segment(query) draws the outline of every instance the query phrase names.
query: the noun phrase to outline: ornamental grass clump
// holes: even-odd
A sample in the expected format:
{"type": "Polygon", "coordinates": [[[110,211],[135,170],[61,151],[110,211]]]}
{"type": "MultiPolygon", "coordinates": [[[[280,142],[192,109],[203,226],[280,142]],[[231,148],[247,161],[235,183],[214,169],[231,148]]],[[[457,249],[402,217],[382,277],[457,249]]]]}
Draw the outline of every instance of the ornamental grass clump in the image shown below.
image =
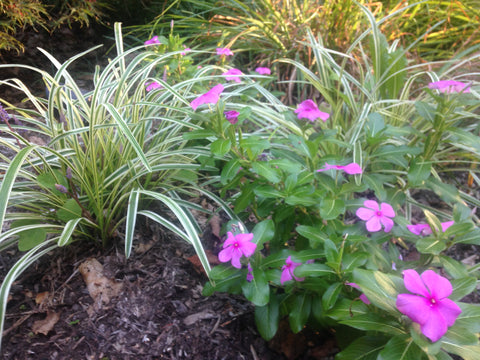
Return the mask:
{"type": "MultiPolygon", "coordinates": [[[[202,164],[197,159],[208,157],[210,153],[200,146],[192,146],[182,135],[199,127],[190,121],[194,114],[188,103],[196,96],[190,92],[195,79],[185,83],[175,79],[172,83],[157,76],[157,69],[178,56],[178,52],[158,55],[142,46],[124,52],[120,26],[116,24],[116,45],[118,54],[103,70],[97,69],[93,77],[93,89],[80,89],[67,68],[87,52],[74,56],[63,64],[58,62],[53,55],[41,50],[57,70],[53,75],[39,69],[23,65],[18,65],[41,75],[48,90],[48,98],[32,95],[27,85],[16,79],[1,80],[0,85],[23,91],[29,106],[25,108],[16,107],[2,100],[0,145],[9,152],[2,152],[0,166],[0,223],[4,229],[0,234],[0,251],[16,246],[24,254],[6,275],[0,289],[0,334],[5,314],[9,289],[18,276],[43,255],[55,248],[67,245],[75,241],[88,241],[105,247],[115,242],[124,242],[126,258],[131,254],[137,215],[141,215],[159,223],[192,245],[207,273],[211,271],[199,235],[202,231],[189,210],[205,211],[202,207],[187,200],[202,192],[209,196],[208,192],[197,186],[201,177],[216,169],[207,164],[202,164]]],[[[16,65],[0,65],[3,68],[16,65]]]]}
{"type": "Polygon", "coordinates": [[[371,58],[365,52],[356,65],[363,70],[353,75],[346,70],[344,60],[354,60],[349,54],[339,54],[323,47],[319,39],[311,35],[309,45],[318,65],[318,73],[312,72],[302,64],[288,59],[281,60],[295,65],[322,96],[322,101],[286,106],[252,79],[242,79],[242,84],[230,83],[217,101],[197,110],[210,120],[202,122],[202,129],[185,136],[205,135],[220,170],[217,183],[213,183],[240,220],[230,220],[223,230],[229,235],[223,246],[230,248],[232,233],[247,234],[255,249],[233,266],[229,264],[223,250],[219,251],[220,265],[213,267],[203,291],[206,296],[218,291],[242,294],[255,305],[255,320],[260,333],[266,340],[275,336],[280,321],[287,320],[294,334],[309,326],[315,329],[335,329],[335,336],[343,340],[337,359],[363,358],[366,354],[377,359],[442,359],[454,354],[465,359],[475,359],[480,352],[479,331],[480,306],[463,299],[477,290],[479,265],[466,264],[451,256],[455,247],[480,245],[479,219],[476,213],[478,200],[468,194],[467,183],[455,188],[446,176],[450,171],[467,172],[477,179],[478,170],[472,165],[480,158],[478,128],[480,98],[475,74],[467,74],[469,91],[441,91],[430,84],[450,75],[457,63],[437,74],[427,71],[429,65],[407,65],[405,50],[389,46],[373,18],[365,9],[371,28],[354,42],[357,47],[372,46],[371,58]],[[417,194],[428,193],[437,195],[442,207],[420,201],[417,194]],[[238,111],[238,122],[229,122],[224,111],[238,111]],[[407,257],[411,253],[420,254],[414,261],[407,257]],[[413,272],[422,280],[411,281],[413,272]],[[356,329],[356,338],[351,338],[352,328],[356,329]]]}

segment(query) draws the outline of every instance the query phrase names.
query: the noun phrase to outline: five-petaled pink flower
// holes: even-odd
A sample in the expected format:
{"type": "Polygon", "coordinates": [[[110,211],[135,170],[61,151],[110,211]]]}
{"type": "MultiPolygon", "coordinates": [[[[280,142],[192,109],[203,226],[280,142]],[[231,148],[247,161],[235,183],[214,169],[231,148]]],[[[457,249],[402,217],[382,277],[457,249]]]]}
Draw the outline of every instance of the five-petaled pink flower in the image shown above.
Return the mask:
{"type": "Polygon", "coordinates": [[[303,264],[302,263],[298,263],[291,260],[291,256],[288,256],[285,262],[285,265],[282,266],[281,281],[282,286],[285,282],[295,279],[297,281],[302,281],[306,278],[301,278],[294,275],[294,271],[296,267],[297,267],[303,264]]]}
{"type": "Polygon", "coordinates": [[[356,174],[360,174],[362,173],[362,169],[359,164],[355,163],[351,163],[347,165],[344,166],[340,165],[331,165],[327,163],[326,162],[324,168],[316,170],[318,171],[316,172],[321,172],[333,169],[338,170],[342,170],[351,175],[356,174]]]}
{"type": "Polygon", "coordinates": [[[216,48],[216,53],[217,55],[226,56],[230,56],[234,55],[232,51],[228,48],[226,47],[224,48],[216,48]]]}
{"type": "Polygon", "coordinates": [[[190,103],[190,106],[194,109],[192,110],[196,110],[198,106],[209,103],[214,104],[218,102],[220,94],[223,92],[224,88],[222,84],[218,84],[212,88],[206,93],[201,95],[195,99],[190,103]]]}
{"type": "Polygon", "coordinates": [[[461,81],[449,80],[439,80],[441,81],[432,82],[428,84],[429,89],[436,89],[443,93],[452,93],[456,92],[458,93],[462,92],[465,93],[469,93],[470,91],[471,85],[467,83],[459,82],[461,81]]]}
{"type": "Polygon", "coordinates": [[[385,232],[389,232],[392,228],[394,224],[393,220],[391,218],[395,217],[395,213],[391,205],[387,203],[381,203],[380,205],[375,201],[371,200],[367,200],[363,202],[365,207],[357,208],[356,215],[362,220],[366,221],[366,227],[369,232],[376,232],[381,230],[383,225],[385,232]]]}
{"type": "Polygon", "coordinates": [[[266,67],[257,67],[255,70],[258,74],[263,75],[270,75],[271,73],[271,72],[270,68],[266,67]]]}
{"type": "MultiPolygon", "coordinates": [[[[366,296],[366,295],[362,293],[359,297],[359,299],[367,305],[371,303],[367,297],[366,296]]],[[[358,284],[351,282],[347,282],[346,285],[350,286],[356,289],[361,291],[360,286],[358,284]]]]}
{"type": "Polygon", "coordinates": [[[159,83],[155,81],[153,81],[149,83],[144,84],[146,85],[146,91],[148,92],[157,89],[163,88],[163,86],[159,83]]]}
{"type": "Polygon", "coordinates": [[[153,36],[152,38],[144,42],[144,45],[147,45],[160,44],[160,42],[158,36],[153,36]]]}
{"type": "Polygon", "coordinates": [[[237,123],[238,121],[239,112],[238,112],[234,110],[229,110],[231,111],[225,111],[224,114],[226,119],[233,125],[237,123]]]}
{"type": "Polygon", "coordinates": [[[453,325],[462,310],[456,303],[447,298],[452,292],[452,286],[448,279],[437,274],[431,270],[426,270],[420,275],[414,270],[410,269],[403,271],[405,288],[413,294],[398,294],[396,302],[396,306],[401,313],[407,316],[414,322],[418,323],[423,334],[434,342],[438,341],[447,331],[449,326],[453,325]]]}
{"type": "Polygon", "coordinates": [[[231,261],[232,266],[236,268],[240,269],[241,267],[240,259],[242,256],[249,257],[254,253],[257,245],[250,240],[253,240],[253,233],[242,233],[234,235],[233,233],[227,231],[227,238],[223,245],[223,250],[219,251],[218,257],[220,262],[226,262],[231,261]]]}
{"type": "MultiPolygon", "coordinates": [[[[407,225],[407,229],[411,232],[416,235],[426,236],[432,234],[432,230],[429,224],[417,224],[415,225],[407,225]]],[[[454,224],[454,221],[447,221],[449,222],[445,222],[441,223],[442,232],[445,232],[448,228],[454,224]]]]}
{"type": "Polygon", "coordinates": [[[238,83],[242,82],[239,76],[239,75],[243,75],[243,74],[239,69],[233,68],[223,73],[227,81],[234,81],[238,83]]]}
{"type": "Polygon", "coordinates": [[[311,99],[307,99],[298,105],[297,109],[294,111],[297,115],[298,119],[306,118],[312,122],[319,118],[325,122],[329,117],[330,115],[319,110],[315,102],[311,99]]]}

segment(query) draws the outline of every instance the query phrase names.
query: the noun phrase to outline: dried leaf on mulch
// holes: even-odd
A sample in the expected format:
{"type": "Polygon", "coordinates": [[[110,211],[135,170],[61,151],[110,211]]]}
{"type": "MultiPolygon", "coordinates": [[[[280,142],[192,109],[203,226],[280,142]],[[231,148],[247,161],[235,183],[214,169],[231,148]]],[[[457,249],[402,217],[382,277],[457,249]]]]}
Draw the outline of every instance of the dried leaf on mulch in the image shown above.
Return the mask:
{"type": "Polygon", "coordinates": [[[39,334],[48,335],[49,332],[54,329],[55,324],[59,321],[60,317],[60,313],[55,312],[51,311],[48,311],[46,316],[45,319],[35,321],[32,326],[32,330],[34,334],[39,334]]]}

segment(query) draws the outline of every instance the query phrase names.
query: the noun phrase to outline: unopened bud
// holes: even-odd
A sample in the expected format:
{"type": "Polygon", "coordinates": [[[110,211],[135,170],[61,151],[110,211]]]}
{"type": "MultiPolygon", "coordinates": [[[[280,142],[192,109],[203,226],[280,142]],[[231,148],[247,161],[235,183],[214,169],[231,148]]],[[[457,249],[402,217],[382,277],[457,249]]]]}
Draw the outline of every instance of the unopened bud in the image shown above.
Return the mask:
{"type": "Polygon", "coordinates": [[[69,192],[68,191],[66,187],[60,184],[55,184],[55,186],[56,190],[60,191],[60,192],[65,194],[69,192]]]}

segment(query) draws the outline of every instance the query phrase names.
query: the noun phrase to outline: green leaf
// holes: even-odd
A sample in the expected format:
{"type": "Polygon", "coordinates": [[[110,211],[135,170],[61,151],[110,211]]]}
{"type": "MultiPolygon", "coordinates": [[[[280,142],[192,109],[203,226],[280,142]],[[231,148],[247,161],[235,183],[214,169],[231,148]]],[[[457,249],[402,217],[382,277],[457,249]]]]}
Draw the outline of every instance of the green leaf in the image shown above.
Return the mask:
{"type": "Polygon", "coordinates": [[[28,251],[32,249],[42,243],[46,238],[47,233],[45,228],[34,228],[32,229],[23,231],[18,234],[19,238],[18,239],[18,247],[19,251],[28,251]]]}
{"type": "Polygon", "coordinates": [[[255,321],[259,332],[262,337],[267,341],[272,339],[276,333],[278,328],[279,318],[279,302],[276,295],[270,297],[270,301],[268,305],[255,307],[255,321]]]}
{"type": "Polygon", "coordinates": [[[218,139],[211,143],[210,148],[212,153],[218,156],[223,156],[227,154],[230,151],[231,147],[231,141],[228,139],[218,139]]]}
{"type": "Polygon", "coordinates": [[[339,294],[343,287],[343,283],[338,283],[338,282],[330,285],[327,289],[322,296],[322,308],[326,311],[331,309],[335,304],[339,297],[339,294]]]}
{"type": "Polygon", "coordinates": [[[428,237],[424,237],[420,238],[417,240],[415,245],[417,249],[420,253],[427,254],[432,254],[437,255],[439,254],[446,249],[446,245],[444,241],[433,238],[435,237],[430,236],[428,237]]]}
{"type": "Polygon", "coordinates": [[[275,184],[279,182],[280,182],[280,177],[278,171],[273,168],[266,162],[262,161],[260,161],[252,163],[252,170],[257,174],[263,177],[270,182],[274,183],[275,184]]]}
{"type": "Polygon", "coordinates": [[[240,161],[237,159],[233,159],[229,161],[228,161],[221,171],[220,182],[224,185],[231,181],[237,174],[241,167],[240,161]]]}
{"type": "Polygon", "coordinates": [[[452,293],[449,298],[454,301],[457,301],[472,293],[472,292],[476,290],[477,282],[476,277],[465,277],[458,279],[454,279],[451,281],[453,288],[452,293]]]}
{"type": "Polygon", "coordinates": [[[407,176],[411,186],[415,187],[421,185],[430,176],[431,168],[431,163],[424,160],[421,156],[417,156],[412,160],[407,176]]]}
{"type": "Polygon", "coordinates": [[[371,312],[366,305],[361,301],[355,301],[346,299],[342,299],[336,302],[333,308],[326,313],[326,315],[335,320],[338,321],[351,319],[351,318],[366,314],[371,312]]]}
{"type": "Polygon", "coordinates": [[[260,250],[260,246],[269,241],[273,238],[275,231],[275,225],[272,219],[267,219],[256,224],[252,231],[254,235],[253,242],[256,243],[260,250]]]}
{"type": "Polygon", "coordinates": [[[374,271],[359,269],[354,270],[354,282],[360,286],[362,292],[365,294],[372,304],[391,313],[397,314],[398,312],[396,305],[396,300],[398,293],[398,289],[403,289],[403,279],[397,276],[383,273],[379,271],[374,271]]]}
{"type": "Polygon", "coordinates": [[[471,333],[480,333],[480,306],[477,304],[458,303],[458,304],[462,310],[455,323],[454,326],[458,326],[465,329],[471,333]]]}
{"type": "Polygon", "coordinates": [[[384,347],[387,339],[377,336],[364,336],[357,339],[353,342],[344,350],[337,354],[335,358],[337,360],[376,360],[379,353],[384,347]]]}
{"type": "Polygon", "coordinates": [[[368,313],[368,314],[353,316],[350,318],[339,322],[341,323],[361,330],[381,332],[392,335],[396,335],[405,334],[405,332],[398,323],[381,316],[374,313],[368,313]]]}
{"type": "Polygon", "coordinates": [[[270,288],[264,271],[260,269],[253,269],[253,280],[249,282],[244,280],[242,287],[243,295],[252,303],[257,306],[264,306],[269,303],[270,293],[270,288]]]}
{"type": "Polygon", "coordinates": [[[191,131],[187,132],[184,132],[182,135],[183,138],[187,140],[201,139],[205,139],[209,137],[215,137],[216,133],[212,130],[200,129],[191,131]]]}
{"type": "Polygon", "coordinates": [[[334,274],[334,271],[329,267],[323,264],[316,263],[312,263],[310,264],[303,264],[299,266],[295,269],[295,275],[298,277],[312,276],[313,277],[320,277],[332,274],[334,274]]]}
{"type": "Polygon", "coordinates": [[[342,262],[342,268],[345,272],[349,272],[355,270],[355,268],[359,267],[365,264],[370,257],[371,254],[366,252],[356,252],[352,253],[347,253],[343,255],[342,262]]]}
{"type": "Polygon", "coordinates": [[[309,240],[312,241],[323,243],[327,238],[328,240],[328,236],[321,231],[318,227],[304,225],[300,225],[296,227],[296,229],[297,233],[309,240]]]}
{"type": "Polygon", "coordinates": [[[332,196],[327,196],[322,199],[320,203],[320,216],[325,220],[330,220],[335,219],[341,214],[345,213],[345,202],[341,199],[335,198],[332,196]]]}
{"type": "Polygon", "coordinates": [[[258,136],[248,136],[250,137],[245,137],[241,139],[240,145],[243,149],[247,151],[251,160],[256,159],[264,150],[269,148],[271,146],[270,145],[269,141],[258,136]]]}
{"type": "Polygon", "coordinates": [[[82,217],[82,210],[79,204],[73,199],[68,199],[61,208],[58,209],[56,214],[58,219],[64,222],[66,222],[82,217]]]}
{"type": "Polygon", "coordinates": [[[421,351],[409,335],[399,335],[395,336],[388,341],[384,348],[379,355],[378,360],[419,360],[423,358],[421,351]]]}
{"type": "Polygon", "coordinates": [[[289,321],[291,330],[295,333],[297,333],[301,331],[305,325],[309,317],[311,309],[311,297],[304,292],[303,293],[296,295],[292,303],[293,310],[289,314],[289,321]]]}
{"type": "Polygon", "coordinates": [[[423,118],[427,120],[432,123],[433,123],[435,117],[436,109],[429,104],[425,102],[421,101],[416,101],[415,103],[415,107],[417,111],[418,114],[423,118]]]}
{"type": "Polygon", "coordinates": [[[262,185],[260,186],[259,186],[254,189],[254,193],[258,196],[266,198],[283,198],[283,193],[278,190],[274,187],[270,185],[262,185]]]}

